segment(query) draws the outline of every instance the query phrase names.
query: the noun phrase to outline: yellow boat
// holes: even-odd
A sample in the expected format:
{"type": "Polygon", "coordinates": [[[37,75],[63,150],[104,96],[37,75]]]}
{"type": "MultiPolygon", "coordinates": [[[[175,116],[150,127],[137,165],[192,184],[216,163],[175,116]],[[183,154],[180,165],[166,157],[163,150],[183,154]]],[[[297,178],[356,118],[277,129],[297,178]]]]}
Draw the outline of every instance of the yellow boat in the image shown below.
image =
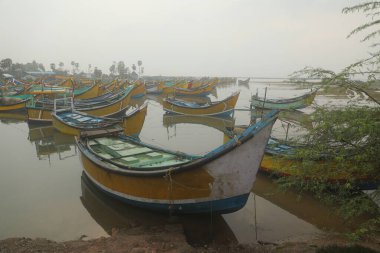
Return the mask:
{"type": "Polygon", "coordinates": [[[239,96],[240,92],[235,92],[230,96],[223,100],[209,103],[203,104],[176,99],[170,98],[163,99],[163,107],[166,112],[178,114],[189,115],[196,115],[213,116],[220,115],[218,116],[226,115],[230,115],[233,111],[239,96]]]}
{"type": "MultiPolygon", "coordinates": [[[[134,84],[136,88],[132,91],[132,98],[140,98],[146,95],[146,88],[145,83],[143,83],[143,82],[139,80],[134,83],[134,84]]],[[[129,83],[128,85],[130,85],[129,83]]]]}
{"type": "MultiPolygon", "coordinates": [[[[94,103],[95,104],[88,103],[77,109],[79,111],[84,112],[90,115],[97,116],[111,117],[114,116],[119,115],[124,112],[127,108],[131,99],[131,93],[135,86],[131,86],[118,93],[111,99],[100,102],[94,103]]],[[[52,113],[54,109],[49,103],[49,105],[45,104],[39,105],[32,103],[28,105],[27,104],[28,122],[33,123],[52,123],[52,113]]]]}
{"type": "Polygon", "coordinates": [[[68,79],[63,81],[63,82],[58,85],[61,87],[66,87],[72,89],[73,94],[75,99],[87,99],[97,97],[99,94],[99,84],[93,82],[89,84],[91,85],[83,85],[81,86],[76,84],[76,82],[72,79],[68,79]]]}
{"type": "Polygon", "coordinates": [[[225,213],[237,211],[245,205],[252,188],[272,127],[276,119],[277,111],[264,116],[260,123],[249,125],[243,132],[224,144],[203,155],[196,156],[176,151],[172,151],[146,143],[131,137],[109,133],[83,134],[77,141],[85,174],[95,186],[109,195],[131,205],[158,211],[172,213],[225,213]]]}
{"type": "Polygon", "coordinates": [[[66,134],[71,135],[79,136],[81,132],[85,131],[94,130],[117,128],[123,127],[125,134],[130,136],[137,135],[140,133],[142,126],[144,122],[147,109],[147,103],[145,103],[140,107],[136,107],[129,111],[126,115],[121,118],[116,118],[118,119],[103,117],[93,116],[83,112],[75,111],[73,108],[54,111],[52,114],[52,123],[55,128],[61,132],[66,134]]]}
{"type": "Polygon", "coordinates": [[[25,109],[26,107],[26,105],[31,98],[33,96],[29,95],[19,95],[15,96],[10,96],[0,97],[0,112],[7,112],[20,111],[25,109]]]}

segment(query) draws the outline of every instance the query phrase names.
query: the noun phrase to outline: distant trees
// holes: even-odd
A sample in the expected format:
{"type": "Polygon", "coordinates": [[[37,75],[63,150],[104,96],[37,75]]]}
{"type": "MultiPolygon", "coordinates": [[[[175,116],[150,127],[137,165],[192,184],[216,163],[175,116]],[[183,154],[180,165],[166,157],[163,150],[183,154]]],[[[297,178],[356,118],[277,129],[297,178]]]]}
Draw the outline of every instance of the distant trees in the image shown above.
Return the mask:
{"type": "MultiPolygon", "coordinates": [[[[22,77],[24,72],[32,72],[45,71],[44,65],[34,60],[31,62],[23,64],[24,63],[15,63],[9,58],[5,58],[0,61],[0,73],[8,73],[13,75],[19,78],[22,77]]],[[[126,65],[124,61],[113,61],[112,65],[109,68],[111,78],[118,75],[121,78],[131,78],[132,74],[135,79],[137,75],[136,70],[138,65],[138,72],[140,76],[144,71],[141,59],[136,63],[129,66],[126,65]]],[[[69,72],[72,72],[73,75],[77,75],[79,72],[80,63],[71,60],[70,64],[72,69],[69,71],[64,69],[65,64],[61,60],[58,64],[54,63],[49,64],[50,69],[58,74],[65,75],[69,72]]],[[[98,67],[94,68],[92,64],[88,64],[88,73],[92,73],[98,78],[102,77],[103,73],[98,67]]]]}
{"type": "Polygon", "coordinates": [[[95,66],[94,73],[94,77],[97,78],[101,78],[102,76],[102,71],[100,70],[96,67],[95,66]]]}
{"type": "Polygon", "coordinates": [[[123,78],[125,74],[126,68],[125,70],[125,65],[123,61],[119,61],[118,63],[117,70],[119,74],[120,77],[123,78]]]}
{"type": "Polygon", "coordinates": [[[56,70],[56,66],[55,63],[51,63],[50,66],[51,70],[54,72],[56,70]]]}
{"type": "Polygon", "coordinates": [[[10,58],[6,58],[6,59],[1,60],[0,65],[1,68],[5,71],[10,71],[12,64],[12,60],[10,58]]]}
{"type": "Polygon", "coordinates": [[[63,62],[59,62],[59,67],[60,71],[63,71],[64,63],[63,62]]]}
{"type": "Polygon", "coordinates": [[[140,59],[138,62],[139,72],[138,70],[139,74],[140,76],[141,74],[141,68],[142,62],[140,59]]]}
{"type": "Polygon", "coordinates": [[[111,74],[111,75],[115,75],[116,71],[116,62],[112,62],[114,63],[110,66],[109,70],[111,74]]]}
{"type": "Polygon", "coordinates": [[[18,78],[22,77],[23,73],[26,72],[30,72],[45,71],[45,66],[41,63],[37,63],[34,59],[32,62],[23,64],[24,63],[15,63],[9,58],[5,58],[0,61],[0,67],[1,73],[7,73],[12,75],[18,78]]]}

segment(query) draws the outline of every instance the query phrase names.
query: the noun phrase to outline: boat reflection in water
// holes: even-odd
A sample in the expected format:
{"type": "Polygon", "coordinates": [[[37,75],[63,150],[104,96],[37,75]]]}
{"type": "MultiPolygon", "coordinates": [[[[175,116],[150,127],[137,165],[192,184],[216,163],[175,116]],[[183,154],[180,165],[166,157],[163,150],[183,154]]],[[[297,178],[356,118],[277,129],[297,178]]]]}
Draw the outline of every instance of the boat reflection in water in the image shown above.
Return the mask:
{"type": "Polygon", "coordinates": [[[43,160],[50,159],[50,155],[57,153],[60,160],[66,159],[66,158],[78,155],[74,136],[71,136],[61,133],[52,126],[36,127],[29,125],[29,129],[28,140],[34,144],[36,149],[38,159],[43,160]]]}
{"type": "Polygon", "coordinates": [[[216,129],[222,132],[229,131],[233,129],[235,125],[235,119],[232,117],[223,117],[223,118],[207,116],[185,115],[164,114],[163,117],[163,126],[167,128],[172,127],[178,124],[198,124],[208,126],[216,129]]]}
{"type": "Polygon", "coordinates": [[[4,124],[8,124],[19,123],[25,122],[27,120],[27,116],[26,113],[22,112],[13,112],[11,113],[7,112],[4,112],[0,113],[0,122],[4,124]]]}
{"type": "MultiPolygon", "coordinates": [[[[355,226],[354,223],[349,224],[336,214],[333,209],[311,196],[290,191],[283,192],[276,183],[266,176],[258,174],[251,194],[245,207],[235,213],[227,214],[223,214],[223,217],[233,232],[239,243],[255,243],[258,241],[267,241],[274,242],[280,240],[291,239],[299,239],[301,234],[306,238],[312,237],[319,234],[322,230],[343,232],[352,231],[355,226]]],[[[179,124],[199,124],[211,127],[225,133],[234,129],[236,121],[232,118],[228,120],[222,118],[212,117],[189,116],[177,115],[163,115],[163,125],[166,127],[174,127],[179,124]]],[[[224,142],[229,141],[229,135],[224,133],[224,142]]]]}
{"type": "Polygon", "coordinates": [[[95,187],[83,171],[81,179],[81,183],[82,195],[80,199],[85,208],[96,222],[105,230],[107,234],[111,235],[113,228],[126,230],[139,228],[143,229],[158,228],[168,225],[178,225],[182,227],[188,243],[194,246],[202,246],[212,242],[218,244],[228,244],[237,243],[236,238],[231,230],[224,220],[221,215],[199,215],[195,216],[189,215],[175,216],[171,216],[135,207],[130,205],[126,205],[121,201],[111,198],[95,187]]]}

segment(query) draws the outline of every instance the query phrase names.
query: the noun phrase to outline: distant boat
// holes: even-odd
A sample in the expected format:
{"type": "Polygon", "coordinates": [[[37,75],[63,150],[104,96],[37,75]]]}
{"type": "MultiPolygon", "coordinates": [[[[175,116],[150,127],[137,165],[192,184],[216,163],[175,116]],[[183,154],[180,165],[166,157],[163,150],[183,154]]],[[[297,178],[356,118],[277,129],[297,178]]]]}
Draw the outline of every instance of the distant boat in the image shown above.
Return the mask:
{"type": "Polygon", "coordinates": [[[252,96],[251,101],[251,106],[255,108],[270,109],[286,110],[293,109],[298,109],[306,107],[312,104],[317,92],[317,89],[316,89],[300,96],[295,97],[286,99],[273,99],[261,98],[256,95],[252,96]]]}
{"type": "MultiPolygon", "coordinates": [[[[52,123],[55,128],[61,132],[70,135],[74,135],[79,136],[82,131],[97,130],[113,128],[118,128],[123,127],[123,129],[132,128],[129,131],[132,136],[131,130],[133,127],[133,123],[129,119],[139,112],[146,114],[147,105],[146,103],[140,107],[137,107],[129,113],[120,118],[110,118],[98,116],[93,116],[86,113],[80,112],[75,110],[73,106],[69,108],[65,109],[55,110],[52,114],[52,123]],[[127,124],[128,119],[131,123],[127,124]]],[[[71,103],[72,106],[72,100],[71,103]]]]}
{"type": "MultiPolygon", "coordinates": [[[[87,114],[95,116],[100,116],[109,117],[117,115],[121,115],[128,108],[131,97],[131,92],[135,87],[132,85],[125,89],[113,94],[105,100],[103,96],[101,100],[97,98],[89,99],[79,100],[75,102],[75,107],[78,111],[87,113],[87,114]]],[[[31,103],[27,105],[28,121],[30,123],[37,123],[52,124],[52,113],[54,109],[51,101],[47,102],[31,101],[31,103]]]]}
{"type": "Polygon", "coordinates": [[[27,103],[32,97],[32,95],[16,95],[12,96],[0,96],[0,112],[8,112],[25,111],[27,103]]]}
{"type": "Polygon", "coordinates": [[[207,103],[204,104],[182,100],[175,98],[169,98],[163,99],[163,107],[166,112],[187,115],[192,115],[215,116],[225,116],[229,115],[233,112],[240,93],[241,92],[235,92],[230,96],[223,100],[207,103]]]}
{"type": "Polygon", "coordinates": [[[264,116],[260,122],[248,126],[243,132],[219,147],[203,155],[192,155],[175,151],[171,151],[142,142],[136,139],[115,133],[99,133],[95,134],[85,133],[76,141],[81,153],[81,160],[87,177],[100,189],[109,195],[132,205],[163,212],[182,213],[225,213],[237,211],[245,205],[252,187],[273,125],[277,117],[278,111],[272,111],[264,116]]]}
{"type": "Polygon", "coordinates": [[[250,78],[245,79],[247,80],[238,80],[238,85],[245,85],[245,86],[249,84],[250,78]]]}

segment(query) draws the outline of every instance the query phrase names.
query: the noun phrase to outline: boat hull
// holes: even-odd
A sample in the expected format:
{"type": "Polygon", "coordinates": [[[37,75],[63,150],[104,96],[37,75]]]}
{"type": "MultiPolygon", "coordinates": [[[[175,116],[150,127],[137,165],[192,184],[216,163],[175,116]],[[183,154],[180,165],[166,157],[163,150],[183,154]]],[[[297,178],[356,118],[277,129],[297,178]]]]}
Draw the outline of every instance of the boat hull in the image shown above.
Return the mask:
{"type": "Polygon", "coordinates": [[[26,99],[18,102],[12,103],[7,104],[3,103],[0,104],[0,112],[15,112],[24,111],[29,100],[30,99],[26,99]]]}
{"type": "Polygon", "coordinates": [[[316,91],[313,92],[301,97],[292,99],[284,99],[276,101],[274,100],[266,100],[260,99],[255,96],[253,96],[251,102],[251,106],[255,108],[268,109],[286,110],[290,110],[299,109],[306,107],[312,104],[316,95],[316,91]]]}
{"type": "Polygon", "coordinates": [[[86,90],[79,94],[74,94],[74,98],[77,99],[87,99],[97,97],[99,93],[99,84],[96,84],[89,87],[86,90]]]}
{"type": "MultiPolygon", "coordinates": [[[[258,129],[252,137],[242,143],[237,142],[232,150],[216,150],[219,155],[204,164],[200,164],[195,167],[181,170],[168,170],[164,176],[160,174],[140,176],[123,172],[123,170],[112,170],[104,162],[100,160],[79,142],[78,146],[81,153],[81,159],[85,173],[96,186],[111,196],[133,205],[158,211],[180,213],[206,213],[210,212],[225,213],[236,211],[243,207],[246,202],[254,182],[274,121],[273,119],[258,129]]],[[[232,144],[236,140],[230,140],[232,144]]]]}
{"type": "Polygon", "coordinates": [[[181,106],[174,104],[176,103],[171,103],[169,99],[164,99],[162,104],[165,111],[171,113],[186,115],[191,115],[214,116],[227,116],[233,113],[235,106],[239,96],[239,93],[238,93],[222,101],[216,102],[206,107],[199,107],[181,106]]]}
{"type": "MultiPolygon", "coordinates": [[[[78,111],[84,112],[93,116],[112,117],[123,114],[127,108],[131,99],[131,94],[130,92],[122,97],[122,98],[107,105],[101,106],[95,106],[92,108],[82,108],[78,111]]],[[[53,110],[52,108],[48,108],[29,106],[27,108],[28,118],[28,122],[33,123],[37,123],[52,124],[52,114],[53,110]]]]}

